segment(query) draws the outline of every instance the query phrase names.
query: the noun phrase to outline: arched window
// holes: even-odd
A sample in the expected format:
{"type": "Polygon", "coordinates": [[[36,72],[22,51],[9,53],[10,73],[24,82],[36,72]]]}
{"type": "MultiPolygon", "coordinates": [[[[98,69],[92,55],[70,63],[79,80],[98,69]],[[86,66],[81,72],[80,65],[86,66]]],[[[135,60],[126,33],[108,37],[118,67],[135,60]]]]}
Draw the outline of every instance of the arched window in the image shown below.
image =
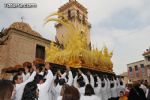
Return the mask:
{"type": "Polygon", "coordinates": [[[68,10],[68,19],[72,18],[71,17],[71,10],[68,10]]]}
{"type": "Polygon", "coordinates": [[[45,60],[45,47],[37,44],[36,47],[36,53],[35,57],[38,58],[45,60]]]}
{"type": "Polygon", "coordinates": [[[79,10],[77,10],[77,18],[79,18],[79,10]]]}
{"type": "Polygon", "coordinates": [[[82,20],[84,25],[85,23],[85,16],[83,14],[83,19],[82,20]]]}

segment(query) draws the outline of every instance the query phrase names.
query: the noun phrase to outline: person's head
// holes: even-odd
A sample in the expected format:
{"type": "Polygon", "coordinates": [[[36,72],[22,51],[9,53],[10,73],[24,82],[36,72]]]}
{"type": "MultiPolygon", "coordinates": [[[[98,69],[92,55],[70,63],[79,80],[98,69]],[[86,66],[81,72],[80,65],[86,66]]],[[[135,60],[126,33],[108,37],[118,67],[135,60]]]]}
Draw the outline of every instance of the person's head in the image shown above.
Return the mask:
{"type": "Polygon", "coordinates": [[[133,85],[132,84],[128,84],[127,88],[130,90],[132,89],[133,85]]]}
{"type": "Polygon", "coordinates": [[[68,88],[69,88],[69,85],[68,84],[64,84],[61,89],[60,95],[63,96],[64,95],[64,91],[68,88]]]}
{"type": "Polygon", "coordinates": [[[94,79],[94,87],[98,87],[98,82],[97,77],[99,76],[95,76],[94,79]]]}
{"type": "Polygon", "coordinates": [[[80,94],[78,90],[78,89],[73,86],[70,86],[66,88],[63,95],[62,100],[80,100],[80,94]]]}
{"type": "Polygon", "coordinates": [[[120,91],[120,97],[124,96],[124,92],[122,91],[120,91]]]}
{"type": "Polygon", "coordinates": [[[17,70],[19,71],[17,72],[21,74],[24,73],[24,68],[20,68],[17,70]]]}
{"type": "Polygon", "coordinates": [[[138,81],[136,81],[133,83],[133,87],[139,87],[140,86],[140,82],[138,81]]]}
{"type": "Polygon", "coordinates": [[[25,72],[26,73],[30,72],[30,67],[29,69],[26,65],[24,68],[25,72]]]}
{"type": "Polygon", "coordinates": [[[22,99],[20,100],[33,100],[37,99],[39,95],[39,91],[37,85],[34,81],[27,83],[24,89],[23,96],[22,94],[22,99]]]}
{"type": "Polygon", "coordinates": [[[56,78],[54,81],[54,87],[55,85],[56,87],[59,82],[59,78],[56,78]]]}
{"type": "Polygon", "coordinates": [[[103,88],[105,85],[105,83],[104,82],[101,83],[102,85],[103,88]]]}
{"type": "Polygon", "coordinates": [[[42,64],[37,64],[36,67],[36,72],[39,73],[44,69],[42,68],[46,65],[42,64]]]}
{"type": "Polygon", "coordinates": [[[144,84],[147,88],[148,86],[148,81],[146,80],[145,79],[144,84]]]}
{"type": "Polygon", "coordinates": [[[32,65],[26,65],[28,66],[24,66],[25,73],[31,73],[32,71],[32,65]]]}
{"type": "Polygon", "coordinates": [[[114,87],[114,83],[111,83],[110,86],[112,89],[114,87]]]}
{"type": "Polygon", "coordinates": [[[83,77],[80,77],[77,79],[78,87],[84,87],[85,85],[85,81],[84,83],[83,77]]]}
{"type": "Polygon", "coordinates": [[[83,95],[87,96],[91,96],[95,94],[93,87],[89,84],[87,84],[85,88],[85,94],[83,95]]]}
{"type": "Polygon", "coordinates": [[[120,85],[123,85],[123,83],[124,82],[120,81],[120,85]]]}
{"type": "Polygon", "coordinates": [[[59,81],[59,85],[64,85],[66,82],[64,78],[60,78],[59,81]]]}
{"type": "Polygon", "coordinates": [[[52,65],[48,62],[46,62],[45,65],[46,66],[50,67],[52,65]]]}
{"type": "Polygon", "coordinates": [[[13,78],[13,82],[16,84],[19,84],[23,82],[23,78],[21,74],[22,73],[19,73],[15,74],[13,78]]]}
{"type": "Polygon", "coordinates": [[[0,100],[12,100],[10,99],[14,96],[12,95],[13,93],[14,87],[11,81],[7,80],[0,80],[0,100]]]}
{"type": "Polygon", "coordinates": [[[38,84],[43,84],[44,82],[44,77],[42,75],[38,74],[34,77],[34,81],[38,84]]]}
{"type": "Polygon", "coordinates": [[[24,67],[25,73],[31,72],[30,71],[32,68],[32,63],[28,62],[24,62],[23,65],[23,69],[24,67]]]}
{"type": "Polygon", "coordinates": [[[139,81],[140,84],[144,84],[144,83],[143,79],[140,83],[139,81]]]}

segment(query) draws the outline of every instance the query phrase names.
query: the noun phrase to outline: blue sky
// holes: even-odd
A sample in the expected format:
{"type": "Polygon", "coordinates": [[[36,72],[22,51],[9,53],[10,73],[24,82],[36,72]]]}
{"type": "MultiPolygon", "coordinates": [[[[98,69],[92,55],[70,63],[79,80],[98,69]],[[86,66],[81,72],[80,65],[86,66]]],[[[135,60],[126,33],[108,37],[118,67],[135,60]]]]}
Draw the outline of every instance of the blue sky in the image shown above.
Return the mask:
{"type": "MultiPolygon", "coordinates": [[[[100,49],[106,44],[109,48],[109,49],[114,51],[114,55],[112,59],[112,60],[114,64],[114,71],[118,74],[127,71],[127,64],[138,60],[142,60],[143,59],[142,54],[150,45],[150,11],[150,0],[76,0],[79,2],[84,5],[88,10],[89,14],[89,21],[92,25],[91,34],[91,38],[92,44],[100,49]]],[[[70,0],[15,0],[3,0],[0,4],[0,29],[4,28],[2,27],[7,27],[14,22],[19,21],[21,21],[21,17],[24,16],[24,22],[29,23],[33,29],[41,33],[42,36],[48,39],[54,40],[55,36],[55,32],[54,23],[51,23],[45,26],[43,26],[44,20],[45,17],[52,13],[57,11],[58,7],[59,7],[70,0]],[[9,2],[14,2],[19,3],[17,2],[29,3],[27,2],[37,3],[38,7],[37,8],[27,9],[22,9],[16,8],[12,9],[4,8],[3,4],[6,3],[11,3],[9,2]]]]}

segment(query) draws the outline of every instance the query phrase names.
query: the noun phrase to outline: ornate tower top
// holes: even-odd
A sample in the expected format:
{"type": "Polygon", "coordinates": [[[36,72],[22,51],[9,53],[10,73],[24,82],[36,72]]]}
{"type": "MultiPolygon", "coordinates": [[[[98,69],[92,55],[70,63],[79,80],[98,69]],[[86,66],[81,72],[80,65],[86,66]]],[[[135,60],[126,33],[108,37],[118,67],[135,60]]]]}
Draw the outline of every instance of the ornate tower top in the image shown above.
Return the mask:
{"type": "MultiPolygon", "coordinates": [[[[88,12],[86,7],[85,7],[76,0],[69,0],[69,2],[68,2],[63,5],[58,9],[58,13],[62,13],[66,18],[73,23],[74,23],[83,27],[83,31],[81,31],[81,34],[83,34],[86,36],[87,40],[87,44],[90,44],[90,30],[91,26],[89,22],[88,21],[88,12]],[[84,29],[87,29],[87,31],[88,32],[84,33],[84,29]]],[[[63,41],[61,41],[61,37],[62,39],[64,35],[65,34],[67,29],[65,29],[65,27],[59,23],[55,25],[57,34],[56,35],[56,40],[60,42],[59,43],[63,44],[63,41]]],[[[58,17],[61,21],[62,17],[59,17],[59,16],[58,17]]]]}
{"type": "Polygon", "coordinates": [[[80,9],[83,13],[87,14],[88,12],[87,13],[87,8],[86,8],[76,0],[68,0],[70,1],[60,7],[58,10],[58,12],[65,12],[65,10],[67,10],[73,7],[74,8],[75,6],[77,10],[77,8],[80,9]]]}

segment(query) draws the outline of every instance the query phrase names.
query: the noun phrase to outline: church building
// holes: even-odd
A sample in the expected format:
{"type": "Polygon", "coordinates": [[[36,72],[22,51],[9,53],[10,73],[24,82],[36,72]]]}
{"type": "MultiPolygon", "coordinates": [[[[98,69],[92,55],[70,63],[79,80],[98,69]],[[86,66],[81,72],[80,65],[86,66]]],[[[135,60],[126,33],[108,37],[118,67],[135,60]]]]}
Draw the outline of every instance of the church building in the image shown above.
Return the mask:
{"type": "MultiPolygon", "coordinates": [[[[14,22],[14,23],[10,25],[7,29],[4,29],[3,34],[7,34],[7,39],[4,43],[0,45],[0,68],[7,67],[12,67],[16,65],[21,65],[25,62],[33,62],[36,58],[45,59],[45,47],[48,46],[49,46],[50,42],[51,41],[44,38],[37,32],[32,29],[29,24],[22,22],[14,22]]],[[[2,38],[6,38],[5,37],[1,37],[1,39],[2,41],[2,38]]]]}

